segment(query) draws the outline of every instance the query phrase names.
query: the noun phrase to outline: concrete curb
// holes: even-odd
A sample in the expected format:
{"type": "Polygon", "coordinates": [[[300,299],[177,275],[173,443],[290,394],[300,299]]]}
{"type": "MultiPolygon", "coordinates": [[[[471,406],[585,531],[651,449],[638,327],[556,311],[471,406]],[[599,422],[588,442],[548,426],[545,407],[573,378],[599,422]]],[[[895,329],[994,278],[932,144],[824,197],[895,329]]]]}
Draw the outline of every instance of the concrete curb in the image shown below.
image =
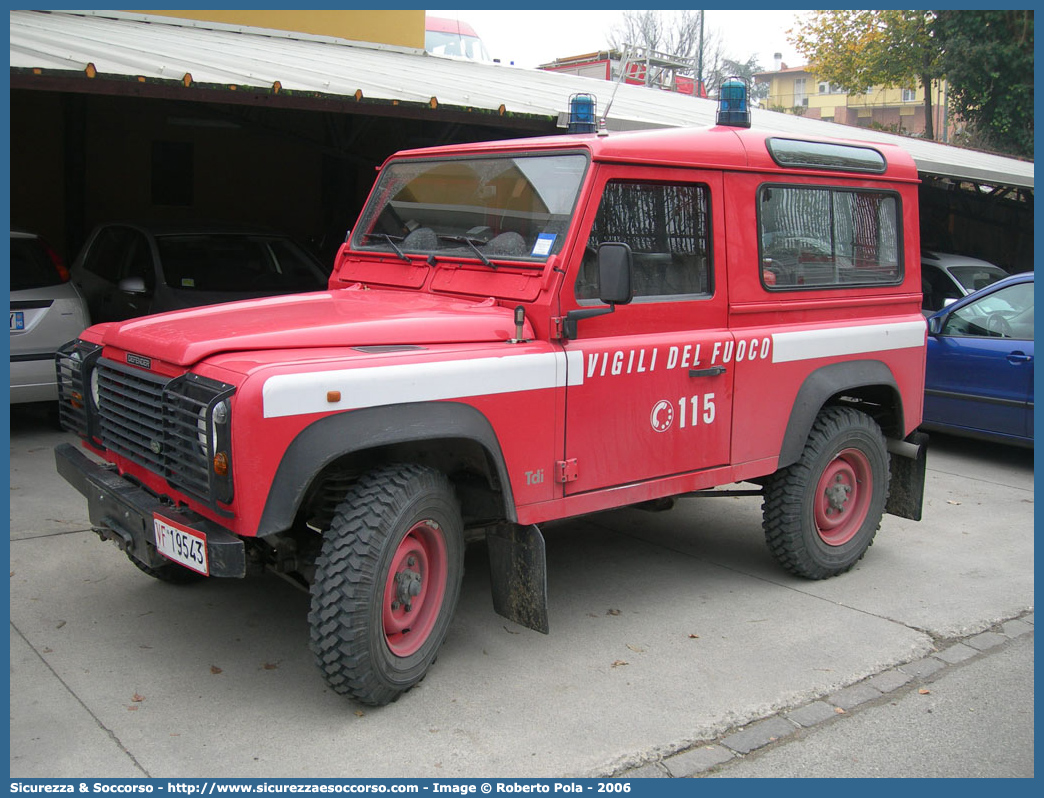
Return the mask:
{"type": "Polygon", "coordinates": [[[701,741],[684,749],[637,767],[605,775],[617,778],[694,778],[727,769],[730,764],[747,758],[780,743],[806,735],[830,723],[839,722],[863,709],[893,698],[899,691],[907,692],[935,680],[952,668],[993,653],[1014,639],[1034,631],[1034,614],[1030,612],[996,624],[989,630],[964,637],[936,641],[936,653],[881,672],[831,694],[750,722],[725,732],[716,739],[701,741]]]}

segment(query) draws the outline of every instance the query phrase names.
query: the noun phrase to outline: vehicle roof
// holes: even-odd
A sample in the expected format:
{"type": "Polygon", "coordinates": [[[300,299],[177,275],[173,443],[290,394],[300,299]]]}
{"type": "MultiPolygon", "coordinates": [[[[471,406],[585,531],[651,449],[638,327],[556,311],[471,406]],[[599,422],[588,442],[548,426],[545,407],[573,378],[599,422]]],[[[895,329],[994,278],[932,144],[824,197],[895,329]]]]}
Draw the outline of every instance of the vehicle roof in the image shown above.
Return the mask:
{"type": "Polygon", "coordinates": [[[943,269],[960,266],[971,266],[992,268],[1004,272],[1002,268],[986,260],[960,254],[934,251],[922,251],[921,256],[922,265],[933,265],[943,269]]]}
{"type": "Polygon", "coordinates": [[[883,155],[888,165],[884,174],[787,167],[786,172],[825,172],[832,175],[858,175],[870,180],[879,179],[918,181],[917,170],[912,157],[898,146],[843,139],[791,136],[768,131],[722,126],[705,128],[674,128],[596,134],[592,133],[517,139],[407,150],[393,155],[389,160],[400,157],[431,157],[579,149],[587,151],[595,161],[657,164],[670,166],[780,171],[767,149],[766,141],[772,138],[848,145],[862,149],[872,149],[883,155]]]}
{"type": "Polygon", "coordinates": [[[429,16],[425,16],[426,31],[453,33],[479,38],[476,32],[468,23],[460,20],[448,18],[429,16]]]}

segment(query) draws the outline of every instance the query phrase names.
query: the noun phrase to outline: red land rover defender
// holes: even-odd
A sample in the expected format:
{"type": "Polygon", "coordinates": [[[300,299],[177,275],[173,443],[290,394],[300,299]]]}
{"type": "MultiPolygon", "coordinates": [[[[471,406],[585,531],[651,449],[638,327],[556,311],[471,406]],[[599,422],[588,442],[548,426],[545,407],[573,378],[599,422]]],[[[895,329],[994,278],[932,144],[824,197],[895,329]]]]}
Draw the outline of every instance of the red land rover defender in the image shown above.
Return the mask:
{"type": "Polygon", "coordinates": [[[921,420],[926,337],[919,269],[917,174],[912,158],[895,146],[807,140],[721,125],[711,128],[575,135],[406,151],[387,160],[324,292],[240,302],[93,326],[57,355],[62,419],[92,456],[67,443],[56,448],[57,469],[87,498],[91,523],[147,574],[172,583],[274,570],[311,587],[311,646],[320,670],[333,689],[372,705],[389,702],[423,678],[444,638],[458,597],[466,537],[486,536],[495,610],[523,625],[548,631],[542,522],[628,505],[665,506],[678,496],[743,481],[762,494],[766,542],[785,569],[816,580],[847,571],[866,553],[886,512],[919,519],[924,479],[924,438],[914,432],[921,420]]]}

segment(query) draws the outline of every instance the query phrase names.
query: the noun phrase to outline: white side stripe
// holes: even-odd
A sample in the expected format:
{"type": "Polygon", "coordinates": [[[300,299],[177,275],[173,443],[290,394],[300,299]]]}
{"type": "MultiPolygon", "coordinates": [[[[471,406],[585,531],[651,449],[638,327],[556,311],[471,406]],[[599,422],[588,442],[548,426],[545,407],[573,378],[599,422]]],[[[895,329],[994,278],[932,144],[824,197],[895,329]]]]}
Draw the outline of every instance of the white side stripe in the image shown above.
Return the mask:
{"type": "Polygon", "coordinates": [[[550,353],[415,363],[273,376],[266,381],[262,390],[265,418],[271,418],[415,402],[440,400],[563,387],[583,381],[582,352],[550,353]],[[341,402],[330,403],[326,397],[330,391],[340,391],[341,402]]]}
{"type": "Polygon", "coordinates": [[[569,387],[582,385],[584,381],[584,370],[583,366],[584,358],[584,353],[579,350],[565,351],[565,362],[559,365],[567,365],[566,372],[569,387]]]}
{"type": "Polygon", "coordinates": [[[779,333],[773,334],[772,362],[779,363],[901,349],[924,347],[927,323],[912,321],[899,323],[830,328],[779,333]]]}

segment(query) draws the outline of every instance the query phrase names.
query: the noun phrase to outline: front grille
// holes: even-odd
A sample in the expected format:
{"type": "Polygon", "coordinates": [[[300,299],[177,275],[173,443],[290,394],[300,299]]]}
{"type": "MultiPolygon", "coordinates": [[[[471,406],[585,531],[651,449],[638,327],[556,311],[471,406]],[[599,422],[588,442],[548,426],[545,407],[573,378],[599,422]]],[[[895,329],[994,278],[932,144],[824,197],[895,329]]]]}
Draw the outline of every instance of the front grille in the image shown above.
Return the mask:
{"type": "Polygon", "coordinates": [[[127,368],[103,359],[97,367],[99,392],[98,413],[100,421],[100,439],[106,448],[154,472],[165,475],[165,459],[163,455],[163,389],[168,380],[153,374],[127,368]]]}
{"type": "Polygon", "coordinates": [[[92,406],[97,422],[95,429],[96,440],[105,448],[162,477],[172,486],[211,505],[218,501],[226,503],[231,500],[231,474],[217,477],[210,467],[217,450],[229,451],[228,424],[215,425],[214,408],[233,394],[233,387],[191,373],[172,379],[103,358],[95,366],[97,404],[92,406]]]}

